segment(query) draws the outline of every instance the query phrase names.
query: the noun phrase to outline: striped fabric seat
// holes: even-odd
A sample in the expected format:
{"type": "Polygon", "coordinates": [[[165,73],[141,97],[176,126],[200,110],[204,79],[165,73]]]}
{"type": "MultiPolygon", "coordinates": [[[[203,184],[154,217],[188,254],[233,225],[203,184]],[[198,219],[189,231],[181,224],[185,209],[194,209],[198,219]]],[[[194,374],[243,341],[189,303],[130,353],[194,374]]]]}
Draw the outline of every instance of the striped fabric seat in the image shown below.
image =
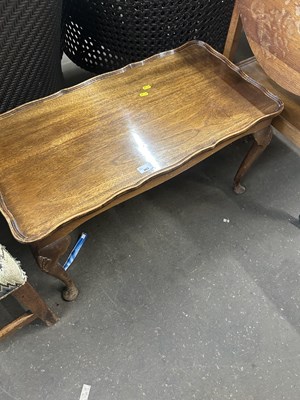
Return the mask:
{"type": "Polygon", "coordinates": [[[5,248],[5,247],[0,244],[0,299],[4,298],[13,291],[17,289],[21,286],[25,284],[27,280],[27,277],[25,273],[21,268],[20,263],[11,256],[9,252],[5,248]]]}

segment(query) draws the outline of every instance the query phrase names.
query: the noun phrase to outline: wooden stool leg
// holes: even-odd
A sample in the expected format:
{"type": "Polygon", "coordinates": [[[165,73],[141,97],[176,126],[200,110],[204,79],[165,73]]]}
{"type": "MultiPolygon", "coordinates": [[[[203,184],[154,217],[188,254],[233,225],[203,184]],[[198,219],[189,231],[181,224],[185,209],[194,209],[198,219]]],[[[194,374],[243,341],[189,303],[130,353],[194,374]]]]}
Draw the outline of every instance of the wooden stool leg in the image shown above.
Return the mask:
{"type": "Polygon", "coordinates": [[[33,253],[38,265],[42,271],[62,281],[66,286],[62,293],[63,299],[67,301],[72,301],[76,299],[78,295],[78,290],[73,281],[67,272],[63,268],[59,262],[59,258],[66,252],[71,242],[70,236],[66,236],[66,237],[59,239],[48,245],[43,247],[40,247],[37,245],[32,246],[33,253]]]}
{"type": "Polygon", "coordinates": [[[4,339],[5,338],[9,335],[22,328],[22,327],[27,325],[36,319],[37,319],[37,316],[28,311],[21,316],[0,329],[0,340],[4,339]]]}
{"type": "Polygon", "coordinates": [[[48,326],[52,325],[59,320],[56,315],[51,311],[45,302],[31,285],[27,281],[25,284],[11,294],[16,298],[16,300],[19,302],[26,308],[28,308],[33,314],[35,316],[39,318],[46,323],[47,327],[48,326]]]}
{"type": "Polygon", "coordinates": [[[27,325],[39,317],[48,327],[54,324],[58,321],[58,317],[50,310],[45,302],[30,284],[27,281],[26,283],[11,293],[12,296],[28,310],[22,315],[5,326],[0,329],[0,341],[6,337],[26,325],[27,325]]]}
{"type": "Polygon", "coordinates": [[[264,151],[271,141],[272,137],[272,132],[271,127],[269,127],[254,134],[253,133],[254,142],[238,170],[236,175],[234,179],[233,189],[236,194],[241,194],[245,192],[245,187],[240,184],[241,180],[248,171],[252,165],[256,160],[264,151]]]}

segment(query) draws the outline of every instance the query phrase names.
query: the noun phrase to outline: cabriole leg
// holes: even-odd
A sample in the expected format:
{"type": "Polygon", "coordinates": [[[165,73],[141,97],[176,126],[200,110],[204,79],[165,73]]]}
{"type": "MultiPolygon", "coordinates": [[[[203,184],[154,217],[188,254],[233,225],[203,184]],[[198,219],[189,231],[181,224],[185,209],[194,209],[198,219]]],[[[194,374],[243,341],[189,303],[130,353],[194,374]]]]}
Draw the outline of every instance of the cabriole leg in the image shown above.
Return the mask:
{"type": "Polygon", "coordinates": [[[256,160],[264,151],[271,141],[272,137],[272,132],[271,127],[268,127],[254,134],[253,133],[254,142],[251,147],[238,170],[236,175],[234,179],[233,189],[236,194],[241,194],[245,192],[245,186],[241,185],[241,181],[252,165],[256,160]]]}
{"type": "Polygon", "coordinates": [[[40,269],[44,272],[62,281],[65,285],[62,294],[63,299],[67,301],[72,301],[76,299],[78,295],[78,290],[73,281],[67,272],[63,268],[59,262],[59,258],[65,253],[70,245],[71,241],[70,235],[57,240],[52,243],[42,247],[37,244],[32,245],[32,250],[35,258],[40,269]]]}

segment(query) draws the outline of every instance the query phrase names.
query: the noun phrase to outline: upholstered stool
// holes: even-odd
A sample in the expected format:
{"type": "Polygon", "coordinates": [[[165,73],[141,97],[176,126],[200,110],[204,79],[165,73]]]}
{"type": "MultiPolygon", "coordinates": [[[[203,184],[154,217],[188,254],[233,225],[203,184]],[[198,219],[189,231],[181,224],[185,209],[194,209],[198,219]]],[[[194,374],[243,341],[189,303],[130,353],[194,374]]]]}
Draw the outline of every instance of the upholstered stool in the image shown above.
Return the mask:
{"type": "Polygon", "coordinates": [[[0,244],[0,300],[11,294],[26,308],[30,310],[1,329],[0,330],[0,339],[38,318],[44,321],[48,326],[53,324],[58,320],[57,318],[48,307],[44,301],[35,290],[27,281],[27,277],[25,273],[22,269],[19,262],[15,260],[5,248],[0,244]]]}

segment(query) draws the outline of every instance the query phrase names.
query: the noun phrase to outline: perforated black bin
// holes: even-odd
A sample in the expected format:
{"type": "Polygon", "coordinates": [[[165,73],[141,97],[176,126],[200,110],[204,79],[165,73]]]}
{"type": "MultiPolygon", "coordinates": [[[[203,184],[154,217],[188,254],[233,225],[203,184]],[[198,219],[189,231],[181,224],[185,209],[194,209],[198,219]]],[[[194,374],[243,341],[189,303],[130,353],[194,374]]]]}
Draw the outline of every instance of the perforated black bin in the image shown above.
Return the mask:
{"type": "Polygon", "coordinates": [[[83,68],[92,72],[101,73],[119,68],[131,62],[137,61],[159,52],[174,48],[191,39],[197,39],[205,41],[221,52],[224,46],[232,12],[234,0],[66,0],[64,17],[65,25],[64,50],[71,60],[83,68]]]}

